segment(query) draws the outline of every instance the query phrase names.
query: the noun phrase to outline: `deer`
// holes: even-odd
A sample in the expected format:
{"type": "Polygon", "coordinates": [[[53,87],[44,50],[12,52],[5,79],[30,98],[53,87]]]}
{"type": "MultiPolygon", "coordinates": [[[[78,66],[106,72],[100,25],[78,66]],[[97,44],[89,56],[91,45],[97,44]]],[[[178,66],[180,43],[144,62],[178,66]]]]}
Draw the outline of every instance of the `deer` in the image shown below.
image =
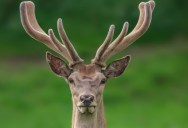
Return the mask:
{"type": "Polygon", "coordinates": [[[150,25],[152,18],[152,13],[155,6],[155,1],[151,0],[147,2],[141,2],[138,7],[140,12],[137,24],[131,32],[127,34],[129,23],[125,22],[120,33],[117,38],[113,40],[115,26],[111,25],[104,41],[97,51],[95,55],[90,64],[85,64],[84,61],[78,54],[68,37],[65,31],[61,17],[58,19],[57,24],[58,33],[61,41],[58,40],[54,33],[53,29],[49,29],[47,34],[45,33],[38,23],[35,14],[35,6],[33,2],[29,1],[23,1],[20,5],[20,9],[21,23],[27,34],[36,40],[42,43],[65,59],[61,59],[61,57],[56,56],[49,52],[46,52],[46,60],[49,66],[54,73],[58,76],[65,79],[65,80],[69,85],[72,97],[72,104],[73,108],[72,113],[72,128],[106,128],[106,123],[105,118],[103,98],[103,93],[105,86],[106,81],[112,78],[118,77],[124,72],[130,61],[130,55],[126,56],[114,61],[107,65],[106,62],[110,57],[122,51],[139,38],[147,31],[150,25]]]}

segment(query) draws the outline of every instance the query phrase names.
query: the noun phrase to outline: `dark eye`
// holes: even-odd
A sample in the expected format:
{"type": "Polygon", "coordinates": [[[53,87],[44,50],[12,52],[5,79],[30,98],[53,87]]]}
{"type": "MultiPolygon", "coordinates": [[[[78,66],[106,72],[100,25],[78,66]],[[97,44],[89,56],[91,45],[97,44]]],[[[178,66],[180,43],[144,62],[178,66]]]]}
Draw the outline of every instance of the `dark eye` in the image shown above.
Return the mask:
{"type": "Polygon", "coordinates": [[[102,79],[100,83],[101,84],[105,84],[106,83],[106,79],[102,79]]]}
{"type": "Polygon", "coordinates": [[[71,78],[69,79],[68,80],[70,84],[74,84],[74,80],[71,78]]]}

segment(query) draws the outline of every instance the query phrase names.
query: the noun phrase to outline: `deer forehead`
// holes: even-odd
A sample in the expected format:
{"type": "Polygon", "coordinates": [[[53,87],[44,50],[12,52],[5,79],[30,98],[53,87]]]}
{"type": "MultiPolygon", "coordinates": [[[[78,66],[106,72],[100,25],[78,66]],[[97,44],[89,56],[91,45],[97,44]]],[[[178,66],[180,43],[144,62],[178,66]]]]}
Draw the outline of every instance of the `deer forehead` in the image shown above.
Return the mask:
{"type": "Polygon", "coordinates": [[[102,70],[95,65],[91,64],[88,65],[82,65],[78,67],[77,66],[77,70],[73,72],[70,76],[72,78],[73,78],[78,81],[97,81],[105,77],[101,71],[102,70]]]}

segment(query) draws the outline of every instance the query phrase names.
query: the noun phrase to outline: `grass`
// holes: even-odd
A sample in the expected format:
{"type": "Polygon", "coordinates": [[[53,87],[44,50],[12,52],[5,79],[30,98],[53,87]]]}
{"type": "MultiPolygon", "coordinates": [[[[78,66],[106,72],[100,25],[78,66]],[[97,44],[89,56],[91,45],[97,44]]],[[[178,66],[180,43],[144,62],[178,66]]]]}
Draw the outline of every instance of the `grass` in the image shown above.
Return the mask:
{"type": "MultiPolygon", "coordinates": [[[[126,72],[119,78],[108,80],[104,94],[105,108],[108,128],[184,128],[188,128],[188,102],[188,88],[187,83],[188,69],[186,68],[188,63],[187,57],[188,51],[186,47],[180,48],[175,45],[170,47],[166,46],[160,47],[153,46],[153,48],[149,47],[143,47],[143,52],[135,48],[136,52],[132,51],[133,55],[133,58],[126,72]]],[[[31,61],[13,63],[12,61],[7,61],[0,64],[1,69],[0,74],[0,127],[3,128],[71,128],[71,95],[68,86],[63,79],[56,77],[49,69],[46,63],[30,62],[31,61]]]]}

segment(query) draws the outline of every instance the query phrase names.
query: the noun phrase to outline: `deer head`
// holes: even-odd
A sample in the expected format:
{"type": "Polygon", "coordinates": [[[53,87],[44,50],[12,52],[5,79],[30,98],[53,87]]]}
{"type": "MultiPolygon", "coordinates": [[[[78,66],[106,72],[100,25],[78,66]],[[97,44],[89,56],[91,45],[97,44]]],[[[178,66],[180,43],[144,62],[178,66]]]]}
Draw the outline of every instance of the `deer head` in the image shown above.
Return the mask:
{"type": "Polygon", "coordinates": [[[20,9],[21,19],[22,24],[26,32],[33,38],[40,42],[44,43],[48,47],[59,54],[67,60],[69,64],[67,64],[64,60],[60,58],[55,56],[48,52],[46,54],[46,59],[52,71],[57,75],[64,78],[69,84],[73,99],[73,103],[76,107],[79,112],[83,114],[86,113],[94,114],[101,102],[102,96],[106,81],[111,78],[120,76],[125,70],[130,60],[130,56],[126,56],[113,62],[107,66],[106,66],[105,62],[113,55],[124,50],[128,46],[135,41],[140,37],[148,30],[152,17],[152,12],[155,5],[154,1],[144,2],[140,3],[139,7],[140,13],[139,19],[137,24],[133,30],[127,35],[128,26],[128,22],[124,23],[122,30],[118,37],[113,41],[114,25],[110,26],[108,33],[103,43],[99,48],[96,53],[95,57],[92,59],[91,64],[84,64],[83,58],[81,59],[73,46],[68,38],[63,26],[61,19],[58,18],[57,27],[61,40],[60,42],[54,34],[53,30],[49,28],[48,34],[44,32],[37,22],[35,15],[35,8],[33,3],[29,1],[21,3],[20,9]]]}

